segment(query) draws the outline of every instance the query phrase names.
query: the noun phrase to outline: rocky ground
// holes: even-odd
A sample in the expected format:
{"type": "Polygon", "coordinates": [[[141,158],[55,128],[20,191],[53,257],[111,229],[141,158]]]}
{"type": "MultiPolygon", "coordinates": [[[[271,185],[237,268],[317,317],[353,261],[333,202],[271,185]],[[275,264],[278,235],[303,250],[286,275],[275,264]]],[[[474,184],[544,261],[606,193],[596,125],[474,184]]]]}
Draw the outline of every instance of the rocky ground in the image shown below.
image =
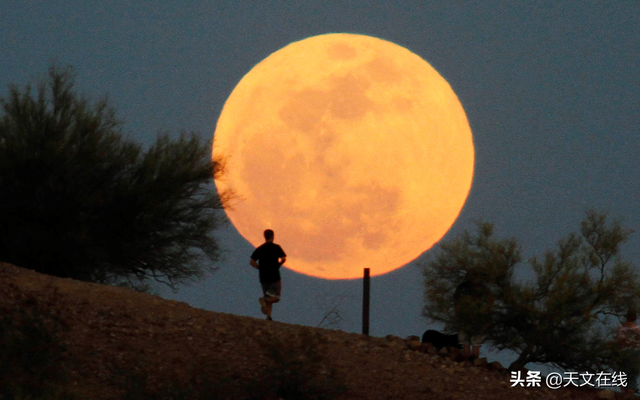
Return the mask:
{"type": "Polygon", "coordinates": [[[14,369],[9,375],[10,382],[56,379],[65,382],[53,386],[80,399],[287,398],[392,399],[582,399],[614,398],[615,392],[584,388],[551,390],[547,388],[511,387],[510,374],[495,363],[460,361],[428,350],[413,338],[369,337],[340,331],[305,327],[196,309],[186,304],[127,289],[51,277],[0,262],[0,308],[7,323],[17,330],[29,324],[52,328],[58,332],[60,352],[41,347],[33,350],[22,341],[20,352],[39,354],[42,359],[52,358],[51,368],[44,374],[14,369]],[[33,322],[33,315],[39,315],[48,322],[38,325],[33,322]]]}

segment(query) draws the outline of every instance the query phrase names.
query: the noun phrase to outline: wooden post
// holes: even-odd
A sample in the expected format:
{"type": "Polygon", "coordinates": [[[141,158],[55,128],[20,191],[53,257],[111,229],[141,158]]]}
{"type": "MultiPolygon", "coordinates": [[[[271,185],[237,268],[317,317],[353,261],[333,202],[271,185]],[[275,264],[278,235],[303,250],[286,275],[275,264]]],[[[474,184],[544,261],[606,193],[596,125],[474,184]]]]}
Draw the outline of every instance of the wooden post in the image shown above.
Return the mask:
{"type": "Polygon", "coordinates": [[[363,308],[362,327],[362,331],[363,335],[369,335],[369,319],[370,297],[370,271],[369,267],[364,269],[363,292],[363,308]]]}

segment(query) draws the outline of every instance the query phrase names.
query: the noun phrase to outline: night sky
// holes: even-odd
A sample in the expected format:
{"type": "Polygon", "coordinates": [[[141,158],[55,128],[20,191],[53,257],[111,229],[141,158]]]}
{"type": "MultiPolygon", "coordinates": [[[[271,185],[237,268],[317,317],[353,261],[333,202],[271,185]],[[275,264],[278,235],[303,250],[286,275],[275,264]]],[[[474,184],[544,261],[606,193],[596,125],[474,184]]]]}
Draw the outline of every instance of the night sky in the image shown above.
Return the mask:
{"type": "MultiPolygon", "coordinates": [[[[450,84],[464,107],[474,135],[476,158],[474,183],[463,211],[445,239],[475,228],[474,220],[494,222],[498,238],[515,237],[521,243],[525,260],[548,249],[570,231],[577,231],[587,208],[606,211],[632,229],[640,229],[640,1],[477,1],[403,1],[298,1],[136,1],[25,1],[3,0],[0,4],[0,96],[5,97],[8,83],[23,85],[45,74],[51,62],[75,67],[78,90],[97,100],[106,93],[130,138],[150,145],[158,132],[195,131],[210,140],[225,101],[242,76],[268,55],[292,42],[319,34],[342,32],[374,36],[404,46],[430,63],[450,84]]],[[[253,247],[231,225],[216,233],[226,253],[215,274],[174,294],[160,287],[159,294],[208,310],[262,318],[257,300],[261,293],[256,271],[247,264],[253,247]]],[[[362,281],[326,281],[283,270],[283,300],[273,308],[275,320],[314,327],[335,303],[344,319],[339,329],[359,333],[361,326],[362,281]]],[[[428,251],[415,262],[371,282],[371,335],[419,335],[430,326],[422,315],[423,283],[419,264],[430,256],[428,251]]],[[[623,256],[640,266],[640,231],[623,247],[623,256]]]]}

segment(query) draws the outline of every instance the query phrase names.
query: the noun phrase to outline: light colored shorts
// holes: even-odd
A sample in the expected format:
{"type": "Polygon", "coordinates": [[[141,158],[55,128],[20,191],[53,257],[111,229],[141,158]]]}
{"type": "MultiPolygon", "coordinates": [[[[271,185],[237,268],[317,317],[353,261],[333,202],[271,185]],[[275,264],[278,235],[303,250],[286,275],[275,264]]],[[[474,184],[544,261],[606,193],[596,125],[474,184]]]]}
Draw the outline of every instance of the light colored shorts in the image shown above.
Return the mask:
{"type": "Polygon", "coordinates": [[[277,281],[275,282],[261,282],[263,293],[265,297],[270,297],[279,299],[279,298],[281,294],[281,281],[277,281]]]}

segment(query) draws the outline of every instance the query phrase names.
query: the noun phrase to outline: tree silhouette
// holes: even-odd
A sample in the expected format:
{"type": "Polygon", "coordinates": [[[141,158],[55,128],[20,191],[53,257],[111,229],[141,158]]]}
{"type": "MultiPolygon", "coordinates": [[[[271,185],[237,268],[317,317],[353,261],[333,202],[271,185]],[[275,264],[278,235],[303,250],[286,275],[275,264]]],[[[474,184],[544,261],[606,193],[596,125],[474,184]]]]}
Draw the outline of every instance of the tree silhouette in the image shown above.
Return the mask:
{"type": "Polygon", "coordinates": [[[211,233],[225,221],[218,211],[232,196],[228,194],[218,195],[212,185],[213,179],[223,173],[223,162],[211,159],[211,143],[204,143],[194,134],[183,133],[174,141],[167,135],[159,135],[155,143],[144,152],[142,146],[124,138],[120,122],[105,100],[92,103],[75,92],[73,69],[51,66],[47,77],[39,82],[34,94],[30,84],[22,90],[11,84],[8,97],[1,100],[0,129],[0,260],[48,274],[94,282],[140,284],[152,278],[167,284],[175,290],[175,284],[217,269],[212,264],[220,258],[220,250],[211,233]]]}
{"type": "Polygon", "coordinates": [[[574,371],[601,371],[606,368],[615,369],[619,364],[621,353],[615,341],[614,331],[628,307],[637,307],[640,290],[640,280],[634,267],[619,256],[620,246],[631,233],[618,222],[612,221],[603,213],[589,211],[581,224],[580,234],[571,233],[559,241],[555,249],[547,251],[543,258],[533,257],[529,263],[534,279],[516,278],[515,271],[521,260],[520,245],[513,239],[498,240],[493,238],[493,225],[479,222],[477,234],[472,235],[467,232],[440,245],[437,255],[423,266],[426,287],[423,314],[430,319],[443,323],[448,330],[455,331],[468,323],[455,318],[453,295],[456,287],[470,274],[483,277],[483,284],[490,290],[492,298],[491,308],[484,317],[491,323],[485,332],[487,342],[500,350],[507,349],[515,351],[519,355],[510,368],[519,368],[531,363],[542,363],[574,371]]]}

